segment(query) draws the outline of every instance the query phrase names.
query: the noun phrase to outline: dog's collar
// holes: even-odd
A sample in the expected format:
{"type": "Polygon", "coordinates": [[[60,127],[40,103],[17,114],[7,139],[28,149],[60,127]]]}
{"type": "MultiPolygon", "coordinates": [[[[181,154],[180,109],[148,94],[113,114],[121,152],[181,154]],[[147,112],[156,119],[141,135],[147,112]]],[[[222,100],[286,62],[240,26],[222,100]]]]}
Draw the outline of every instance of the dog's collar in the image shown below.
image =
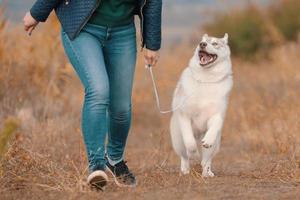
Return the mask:
{"type": "Polygon", "coordinates": [[[203,84],[214,84],[219,83],[223,81],[229,77],[232,77],[233,75],[233,73],[229,73],[223,76],[219,79],[214,81],[205,81],[198,79],[194,77],[194,74],[191,68],[189,66],[190,73],[191,71],[192,78],[198,82],[198,83],[203,84]]]}

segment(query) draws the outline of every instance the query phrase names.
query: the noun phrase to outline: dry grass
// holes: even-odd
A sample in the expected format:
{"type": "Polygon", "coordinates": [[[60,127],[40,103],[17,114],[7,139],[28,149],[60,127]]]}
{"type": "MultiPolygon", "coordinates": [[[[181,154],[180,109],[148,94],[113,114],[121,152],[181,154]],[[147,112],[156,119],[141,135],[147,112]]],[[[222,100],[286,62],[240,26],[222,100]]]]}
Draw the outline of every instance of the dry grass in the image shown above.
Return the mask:
{"type": "MultiPolygon", "coordinates": [[[[140,60],[137,67],[134,90],[134,111],[132,127],[127,148],[126,157],[130,166],[137,176],[139,186],[134,189],[118,189],[111,180],[105,192],[92,192],[84,185],[87,173],[85,152],[80,129],[80,116],[83,91],[78,79],[65,57],[59,39],[57,24],[50,21],[45,27],[35,32],[32,38],[27,37],[19,26],[9,30],[3,26],[0,31],[0,126],[6,118],[18,118],[21,124],[0,163],[0,199],[91,199],[95,198],[120,199],[268,199],[296,199],[300,194],[300,151],[299,147],[300,111],[300,77],[298,72],[300,63],[300,43],[288,44],[272,51],[270,60],[263,60],[256,63],[247,63],[242,60],[234,59],[234,88],[231,97],[224,130],[221,150],[215,160],[213,167],[217,176],[212,179],[201,179],[199,165],[195,163],[192,174],[187,176],[179,176],[179,161],[171,148],[168,127],[170,115],[160,116],[156,110],[149,77],[140,60]]],[[[194,47],[183,45],[177,48],[163,51],[159,65],[155,70],[164,107],[169,107],[173,90],[180,73],[187,63],[194,47]]]]}
{"type": "Polygon", "coordinates": [[[3,130],[0,134],[0,157],[4,154],[6,153],[7,148],[7,144],[8,144],[10,139],[12,138],[15,131],[18,127],[18,121],[15,119],[7,119],[4,124],[3,130]]]}

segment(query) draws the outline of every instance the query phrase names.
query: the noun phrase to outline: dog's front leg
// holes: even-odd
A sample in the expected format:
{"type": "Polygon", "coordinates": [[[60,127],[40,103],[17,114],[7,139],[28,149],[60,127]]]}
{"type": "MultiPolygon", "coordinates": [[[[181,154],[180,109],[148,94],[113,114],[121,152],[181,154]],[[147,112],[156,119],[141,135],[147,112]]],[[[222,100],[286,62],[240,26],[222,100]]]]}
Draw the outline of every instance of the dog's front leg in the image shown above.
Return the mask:
{"type": "Polygon", "coordinates": [[[211,148],[214,144],[218,135],[221,131],[223,124],[223,118],[221,113],[218,113],[209,118],[208,123],[208,129],[203,139],[202,140],[202,144],[204,148],[211,148]]]}
{"type": "Polygon", "coordinates": [[[191,120],[190,118],[184,115],[180,115],[178,120],[182,134],[182,137],[184,144],[185,145],[188,157],[191,158],[198,160],[200,159],[200,155],[198,150],[196,141],[194,136],[192,127],[191,120]]]}
{"type": "Polygon", "coordinates": [[[212,172],[211,167],[212,160],[214,156],[217,152],[219,148],[220,144],[221,136],[221,131],[223,123],[223,118],[221,114],[216,114],[209,119],[208,124],[208,131],[207,131],[205,136],[202,140],[202,146],[203,144],[202,151],[202,163],[201,161],[202,169],[202,176],[205,177],[213,177],[214,173],[212,172]]]}

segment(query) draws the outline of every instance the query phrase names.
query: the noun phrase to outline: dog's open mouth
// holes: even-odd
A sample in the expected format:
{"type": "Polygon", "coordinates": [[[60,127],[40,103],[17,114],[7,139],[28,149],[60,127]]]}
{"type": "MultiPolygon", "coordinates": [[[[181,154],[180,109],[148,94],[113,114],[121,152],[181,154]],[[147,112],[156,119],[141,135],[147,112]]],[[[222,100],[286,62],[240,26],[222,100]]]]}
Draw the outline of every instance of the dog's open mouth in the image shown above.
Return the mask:
{"type": "Polygon", "coordinates": [[[205,51],[201,50],[199,51],[199,55],[200,65],[202,66],[206,66],[216,61],[217,57],[217,55],[215,54],[210,54],[205,51]]]}

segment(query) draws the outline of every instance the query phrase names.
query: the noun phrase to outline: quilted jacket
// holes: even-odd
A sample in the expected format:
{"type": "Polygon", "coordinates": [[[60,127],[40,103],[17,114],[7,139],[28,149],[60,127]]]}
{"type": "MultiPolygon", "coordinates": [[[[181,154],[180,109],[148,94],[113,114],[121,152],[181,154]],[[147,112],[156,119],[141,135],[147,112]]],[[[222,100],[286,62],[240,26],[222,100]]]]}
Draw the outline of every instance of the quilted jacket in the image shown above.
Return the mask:
{"type": "MultiPolygon", "coordinates": [[[[45,22],[52,10],[54,10],[61,24],[63,29],[67,34],[72,41],[77,37],[81,30],[90,18],[102,0],[36,0],[30,10],[31,15],[39,22],[45,22]]],[[[139,16],[141,23],[140,22],[141,30],[141,46],[151,50],[156,50],[160,49],[161,45],[161,20],[162,4],[162,0],[137,0],[137,4],[135,13],[139,16]]]]}

